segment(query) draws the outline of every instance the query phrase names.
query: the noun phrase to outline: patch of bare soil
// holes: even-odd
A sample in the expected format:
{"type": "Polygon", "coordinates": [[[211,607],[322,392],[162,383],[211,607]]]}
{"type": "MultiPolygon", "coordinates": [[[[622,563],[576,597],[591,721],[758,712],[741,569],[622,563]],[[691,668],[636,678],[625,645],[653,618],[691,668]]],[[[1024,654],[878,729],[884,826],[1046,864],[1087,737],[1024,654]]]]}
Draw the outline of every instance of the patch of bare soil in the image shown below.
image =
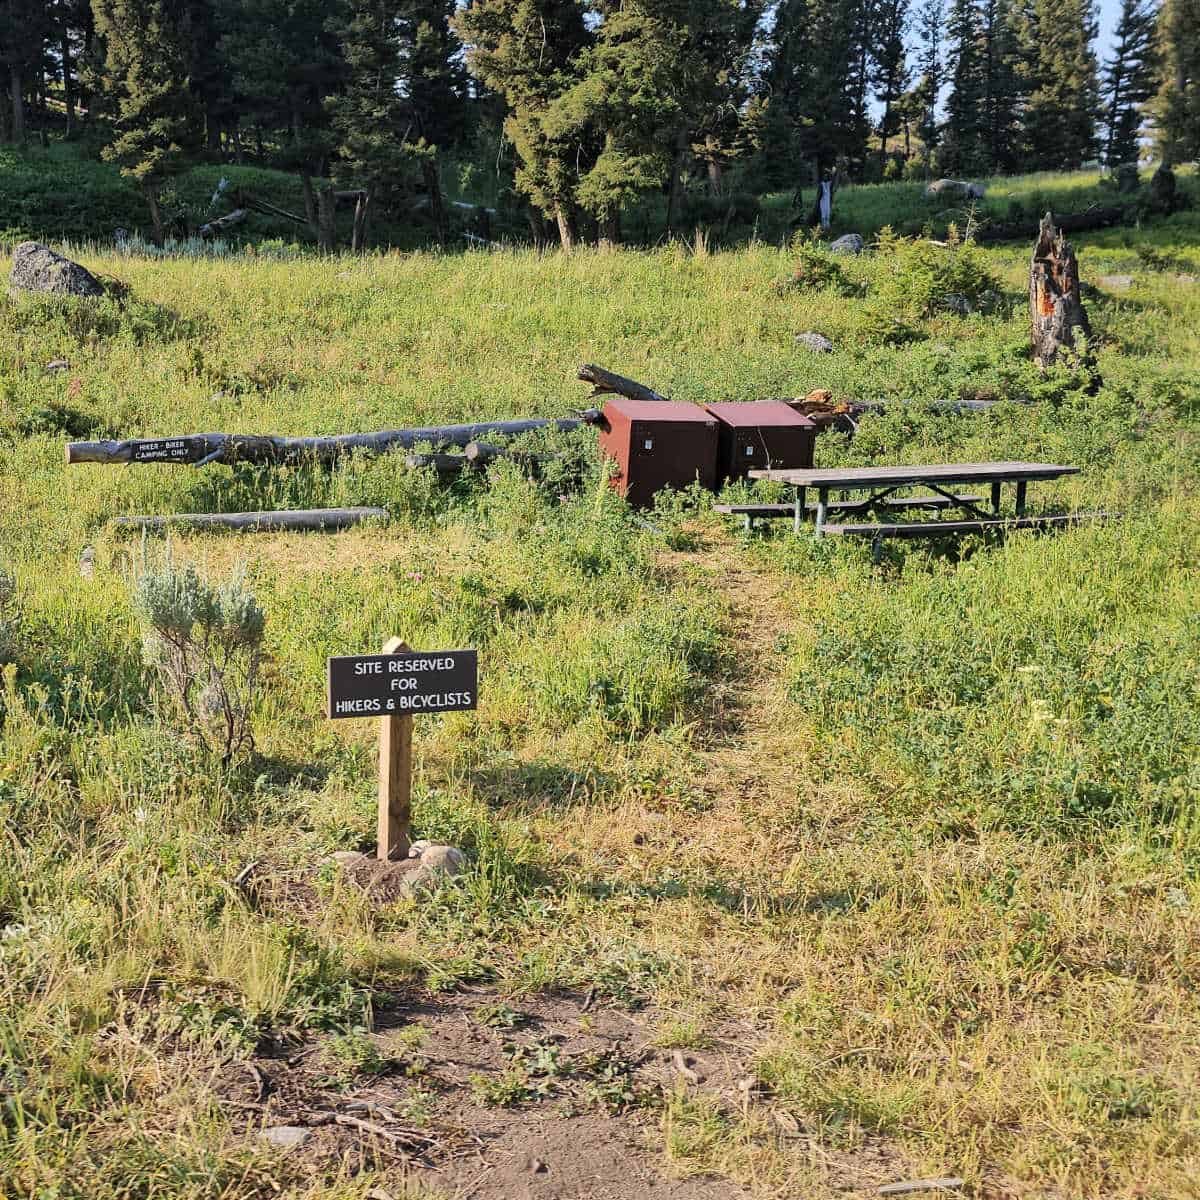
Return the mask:
{"type": "Polygon", "coordinates": [[[390,1170],[454,1200],[632,1200],[659,1196],[674,1200],[732,1200],[746,1193],[726,1180],[710,1177],[674,1178],[660,1150],[663,1099],[676,1090],[701,1091],[732,1109],[740,1102],[745,1050],[730,1042],[695,1051],[662,1050],[647,1045],[653,1015],[592,1007],[588,996],[554,996],[505,1001],[485,990],[418,998],[377,1014],[372,1044],[380,1059],[369,1067],[342,1070],[327,1038],[288,1054],[229,1064],[214,1082],[215,1098],[247,1139],[262,1139],[265,1132],[289,1126],[298,1144],[284,1151],[290,1166],[321,1174],[344,1170],[390,1170]]]}

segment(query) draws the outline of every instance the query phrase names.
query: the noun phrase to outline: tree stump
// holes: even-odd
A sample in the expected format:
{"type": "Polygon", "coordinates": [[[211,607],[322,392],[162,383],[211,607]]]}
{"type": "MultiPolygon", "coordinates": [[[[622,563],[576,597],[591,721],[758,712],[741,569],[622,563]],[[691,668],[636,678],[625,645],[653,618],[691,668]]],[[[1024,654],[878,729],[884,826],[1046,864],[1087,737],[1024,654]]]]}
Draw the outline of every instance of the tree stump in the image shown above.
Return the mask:
{"type": "Polygon", "coordinates": [[[1051,214],[1047,213],[1042,221],[1031,264],[1030,277],[1031,338],[1034,361],[1043,369],[1053,366],[1065,352],[1069,355],[1077,353],[1076,338],[1078,333],[1088,336],[1091,329],[1081,300],[1077,261],[1073,248],[1060,231],[1055,230],[1051,214]]]}

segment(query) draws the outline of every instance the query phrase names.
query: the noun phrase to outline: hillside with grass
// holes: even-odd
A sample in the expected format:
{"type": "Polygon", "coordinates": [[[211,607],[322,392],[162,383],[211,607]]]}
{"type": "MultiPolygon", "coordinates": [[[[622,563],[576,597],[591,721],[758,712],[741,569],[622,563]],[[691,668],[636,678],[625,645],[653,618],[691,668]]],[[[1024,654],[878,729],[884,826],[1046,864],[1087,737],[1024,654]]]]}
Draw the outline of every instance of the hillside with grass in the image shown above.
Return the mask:
{"type": "MultiPolygon", "coordinates": [[[[124,292],[86,304],[6,297],[0,320],[0,1192],[26,1198],[567,1196],[863,1197],[894,1181],[954,1177],[975,1197],[1194,1197],[1199,1176],[1200,978],[1200,217],[1188,213],[1077,239],[1101,387],[1081,368],[1040,373],[1028,360],[1027,244],[995,249],[888,239],[859,259],[769,241],[712,253],[703,238],[654,250],[273,257],[150,257],[94,246],[78,256],[124,292]],[[818,388],[891,406],[817,442],[819,465],[1024,459],[1077,464],[1080,474],[1030,490],[1035,510],[1107,510],[1118,519],[1054,536],[889,545],[877,566],[868,548],[769,528],[745,535],[692,490],[635,513],[607,488],[591,429],[534,438],[554,462],[536,482],[511,461],[448,483],[392,454],[322,467],[64,466],[64,440],[203,432],[325,434],[498,417],[563,415],[587,402],[574,367],[599,361],[682,401],[797,396],[818,388]],[[464,848],[468,870],[429,898],[389,902],[361,893],[328,856],[374,845],[375,723],[325,719],[325,657],[374,651],[396,634],[414,646],[480,649],[480,710],[417,719],[414,834],[464,848]],[[266,616],[252,750],[224,763],[189,740],[155,670],[138,581],[170,562],[220,586],[238,572],[266,616]],[[382,505],[388,520],[336,535],[127,537],[110,524],[119,515],[326,506],[382,505]],[[985,414],[930,411],[920,400],[999,399],[985,414]],[[811,329],[833,341],[833,354],[811,354],[793,339],[811,329]],[[949,290],[975,298],[968,317],[940,304],[949,290]],[[261,1133],[299,1128],[292,1151],[261,1133]]],[[[864,232],[923,219],[915,184],[839,193],[838,221],[864,232]]],[[[992,187],[987,205],[1080,206],[1079,179],[1030,178],[992,187]]],[[[4,225],[34,233],[40,205],[4,225]]]]}

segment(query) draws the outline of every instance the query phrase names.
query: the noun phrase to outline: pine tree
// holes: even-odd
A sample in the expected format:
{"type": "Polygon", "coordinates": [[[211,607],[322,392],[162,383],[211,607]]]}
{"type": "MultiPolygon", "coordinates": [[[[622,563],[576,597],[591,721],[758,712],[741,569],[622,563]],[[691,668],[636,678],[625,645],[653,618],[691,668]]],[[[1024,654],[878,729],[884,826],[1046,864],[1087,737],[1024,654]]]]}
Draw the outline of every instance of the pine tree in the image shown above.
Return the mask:
{"type": "Polygon", "coordinates": [[[138,181],[150,211],[155,241],[161,242],[165,233],[159,197],[165,183],[185,166],[189,154],[197,148],[201,124],[188,85],[184,50],[178,35],[179,15],[160,0],[94,0],[96,27],[105,44],[105,73],[113,119],[113,135],[102,156],[120,165],[123,174],[138,181]]]}
{"type": "Polygon", "coordinates": [[[1099,102],[1098,64],[1092,47],[1098,30],[1090,0],[1034,0],[1028,38],[1029,93],[1023,117],[1031,170],[1075,170],[1096,155],[1099,102]]]}
{"type": "MultiPolygon", "coordinates": [[[[345,81],[345,64],[336,32],[346,20],[345,14],[325,0],[217,0],[217,15],[221,33],[219,47],[229,78],[228,119],[240,153],[241,141],[237,127],[241,121],[273,131],[271,160],[278,168],[295,171],[300,176],[309,226],[320,240],[331,231],[321,229],[312,179],[325,174],[334,144],[326,98],[339,94],[345,81]]],[[[332,248],[325,236],[325,248],[332,248]]]]}
{"type": "Polygon", "coordinates": [[[951,83],[941,141],[940,168],[952,173],[966,175],[985,172],[988,164],[987,121],[984,105],[986,77],[982,56],[981,14],[974,0],[952,0],[947,29],[951,83]]]}
{"type": "Polygon", "coordinates": [[[444,241],[447,231],[439,164],[442,155],[463,139],[467,125],[466,104],[466,72],[461,61],[461,46],[450,25],[455,9],[454,0],[410,0],[406,12],[401,67],[401,88],[406,100],[418,147],[423,150],[418,159],[438,239],[444,241]]]}
{"type": "Polygon", "coordinates": [[[56,74],[62,85],[62,98],[65,112],[64,133],[68,140],[74,135],[81,95],[80,63],[89,54],[92,31],[92,16],[90,0],[54,0],[47,8],[50,28],[47,36],[56,74]]]}
{"type": "Polygon", "coordinates": [[[745,64],[760,9],[738,0],[623,0],[603,7],[594,45],[579,58],[580,81],[553,106],[546,125],[558,134],[573,130],[580,140],[593,142],[600,148],[592,166],[580,179],[579,202],[599,222],[608,240],[619,239],[619,212],[645,191],[665,184],[668,192],[667,229],[671,232],[680,206],[684,175],[696,145],[709,155],[720,155],[722,142],[736,131],[745,64]]]}
{"type": "Polygon", "coordinates": [[[908,0],[880,0],[875,40],[873,81],[876,88],[875,99],[883,108],[879,126],[881,170],[885,160],[888,139],[901,131],[902,115],[899,104],[909,84],[910,75],[906,59],[905,43],[908,21],[908,0]]]}
{"type": "Polygon", "coordinates": [[[338,159],[334,167],[336,179],[359,193],[354,219],[352,250],[362,252],[366,246],[369,220],[373,208],[404,187],[411,178],[414,162],[424,150],[407,140],[412,128],[397,86],[401,71],[402,0],[350,0],[345,18],[338,26],[348,76],[342,93],[328,100],[338,159]]]}
{"type": "Polygon", "coordinates": [[[1124,165],[1137,163],[1139,156],[1138,136],[1142,125],[1142,108],[1156,92],[1158,81],[1158,59],[1155,39],[1158,14],[1150,0],[1123,0],[1114,38],[1113,53],[1105,67],[1103,86],[1106,131],[1103,159],[1107,167],[1114,172],[1124,165]]]}
{"type": "Polygon", "coordinates": [[[219,153],[221,125],[228,120],[232,108],[231,83],[228,65],[220,50],[220,30],[218,26],[218,0],[171,0],[171,6],[176,11],[177,33],[183,50],[185,71],[190,89],[204,124],[204,141],[212,154],[219,153]]]}
{"type": "Polygon", "coordinates": [[[516,149],[520,164],[514,181],[540,211],[556,220],[563,249],[570,249],[576,238],[580,168],[588,169],[591,149],[582,145],[574,128],[557,129],[552,136],[544,124],[549,106],[579,81],[578,57],[591,41],[580,7],[571,0],[472,0],[454,16],[454,27],[466,47],[468,69],[487,87],[503,97],[509,110],[504,129],[516,149]]]}
{"type": "Polygon", "coordinates": [[[797,185],[808,181],[799,164],[810,164],[813,176],[821,177],[839,160],[863,159],[866,131],[858,124],[853,101],[856,91],[854,66],[861,7],[857,0],[783,0],[777,11],[764,80],[767,102],[763,135],[767,173],[779,182],[797,185]]]}
{"type": "Polygon", "coordinates": [[[921,48],[917,64],[920,77],[917,90],[926,100],[926,106],[920,119],[919,132],[929,157],[936,150],[940,135],[937,110],[943,86],[943,33],[945,22],[945,0],[925,0],[918,18],[918,32],[921,48]]]}
{"type": "Polygon", "coordinates": [[[884,0],[850,0],[851,38],[851,53],[848,101],[849,105],[849,121],[847,157],[851,171],[859,175],[866,160],[871,129],[870,110],[872,66],[876,40],[879,9],[884,0]]]}
{"type": "Polygon", "coordinates": [[[45,0],[0,0],[0,68],[4,69],[0,81],[9,91],[7,119],[0,124],[0,133],[16,144],[23,142],[25,135],[25,96],[34,74],[42,66],[46,37],[49,31],[48,11],[45,0]]]}
{"type": "Polygon", "coordinates": [[[1162,81],[1153,105],[1158,145],[1164,165],[1170,166],[1200,159],[1200,0],[1164,0],[1158,24],[1158,41],[1162,62],[1162,81]]]}
{"type": "Polygon", "coordinates": [[[993,173],[1011,173],[1017,168],[1020,149],[1021,131],[1020,127],[1024,71],[1013,14],[1008,0],[983,0],[981,31],[981,47],[984,82],[983,104],[985,117],[988,170],[993,173]]]}

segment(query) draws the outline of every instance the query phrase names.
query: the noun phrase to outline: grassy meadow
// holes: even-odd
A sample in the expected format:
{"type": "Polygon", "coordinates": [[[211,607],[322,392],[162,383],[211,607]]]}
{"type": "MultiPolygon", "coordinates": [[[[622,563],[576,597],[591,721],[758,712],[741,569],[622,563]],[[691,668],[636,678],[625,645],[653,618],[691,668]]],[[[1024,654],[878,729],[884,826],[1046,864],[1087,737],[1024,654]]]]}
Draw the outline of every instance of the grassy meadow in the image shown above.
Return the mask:
{"type": "Polygon", "coordinates": [[[1078,241],[1102,388],[1069,366],[1043,377],[1027,360],[1026,248],[945,251],[891,243],[806,285],[792,283],[796,252],[759,243],[721,254],[679,244],[649,252],[419,254],[282,262],[246,254],[200,261],[77,251],[89,268],[120,278],[129,295],[84,306],[6,299],[0,307],[0,565],[16,582],[0,621],[0,1196],[57,1199],[417,1195],[384,1160],[357,1171],[271,1150],[212,1091],[217,1068],[283,1048],[370,1043],[396,999],[479,987],[510,1005],[568,990],[643,1013],[656,1045],[686,1049],[736,1041],[751,1077],[739,1100],[680,1086],[646,1106],[646,1142],[665,1175],[723,1175],[756,1197],[867,1195],[894,1179],[959,1175],[976,1197],[1162,1198],[1200,1195],[1200,488],[1200,218],[1186,212],[1142,230],[1113,230],[1078,241]],[[587,401],[574,367],[599,362],[681,400],[753,399],[830,388],[837,397],[906,400],[983,396],[1014,402],[962,417],[901,405],[817,443],[822,465],[1022,458],[1079,464],[1079,476],[1030,488],[1031,508],[1121,512],[1110,525],[957,547],[894,543],[875,567],[868,547],[733,527],[690,492],[635,514],[606,490],[589,431],[544,439],[558,457],[539,482],[507,463],[448,485],[394,457],[352,459],[335,470],[63,466],[64,440],[213,431],[323,434],[492,417],[563,414],[587,401]],[[464,847],[470,870],[430,900],[375,907],[324,865],[329,852],[373,844],[375,723],[324,719],[324,657],[372,651],[393,634],[418,647],[479,647],[480,711],[417,720],[416,834],[464,847]],[[132,599],[137,571],[168,554],[219,581],[241,563],[266,614],[267,666],[254,717],[256,753],[224,767],[194,750],[164,713],[132,599]],[[312,506],[377,503],[391,519],[339,535],[120,537],[107,524],[117,514],[312,506]],[[938,308],[943,272],[980,301],[966,318],[938,308]],[[231,881],[250,862],[273,886],[251,898],[231,881]],[[831,337],[836,352],[816,356],[793,342],[806,329],[831,337]]]}

